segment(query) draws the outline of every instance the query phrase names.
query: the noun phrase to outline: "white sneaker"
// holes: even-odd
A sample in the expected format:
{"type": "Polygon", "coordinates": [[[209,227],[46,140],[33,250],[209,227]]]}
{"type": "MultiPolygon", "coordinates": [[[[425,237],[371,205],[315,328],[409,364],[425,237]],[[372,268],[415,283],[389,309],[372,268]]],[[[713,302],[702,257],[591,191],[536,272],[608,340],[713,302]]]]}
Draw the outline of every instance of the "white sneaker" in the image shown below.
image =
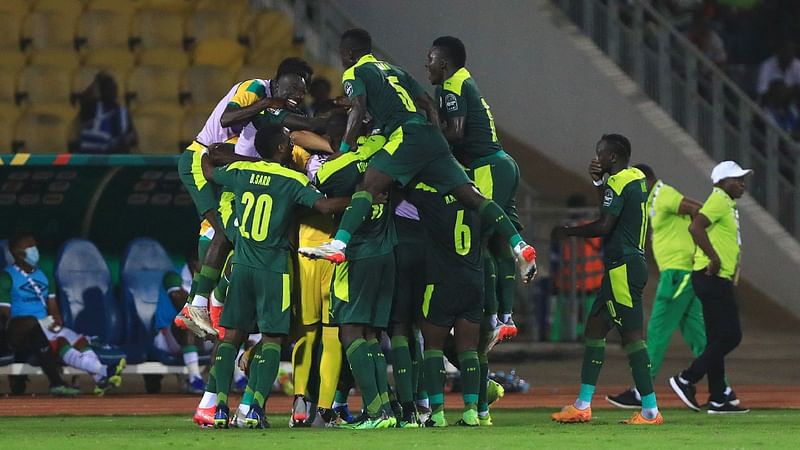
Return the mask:
{"type": "Polygon", "coordinates": [[[212,325],[209,313],[208,307],[194,306],[190,305],[185,308],[185,313],[193,324],[193,326],[188,323],[185,324],[193,331],[196,327],[203,331],[206,335],[217,336],[218,332],[212,325]]]}
{"type": "Polygon", "coordinates": [[[326,243],[315,247],[302,247],[297,251],[302,255],[311,259],[324,259],[339,264],[346,260],[343,249],[340,249],[330,243],[326,243]]]}

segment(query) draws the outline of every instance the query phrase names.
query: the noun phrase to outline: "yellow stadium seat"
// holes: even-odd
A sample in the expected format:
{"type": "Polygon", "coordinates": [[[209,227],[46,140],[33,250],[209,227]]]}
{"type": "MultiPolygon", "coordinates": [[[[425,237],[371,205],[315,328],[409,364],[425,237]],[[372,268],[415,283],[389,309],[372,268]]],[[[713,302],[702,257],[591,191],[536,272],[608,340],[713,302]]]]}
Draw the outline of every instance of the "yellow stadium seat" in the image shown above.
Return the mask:
{"type": "Polygon", "coordinates": [[[136,60],[135,55],[126,49],[106,48],[102,49],[92,50],[84,54],[83,61],[85,65],[106,67],[111,68],[116,72],[123,73],[129,72],[136,64],[136,60]]]}
{"type": "Polygon", "coordinates": [[[46,49],[42,50],[38,50],[32,53],[29,60],[29,64],[40,66],[48,66],[60,70],[60,69],[75,70],[80,64],[80,60],[77,53],[70,51],[63,51],[55,49],[46,49]]]}
{"type": "Polygon", "coordinates": [[[209,39],[216,39],[221,38],[234,41],[240,36],[240,19],[243,13],[229,10],[219,10],[215,11],[196,11],[187,18],[186,25],[186,37],[198,42],[209,39]]]}
{"type": "Polygon", "coordinates": [[[304,47],[301,45],[292,45],[290,44],[282,48],[261,48],[249,50],[246,55],[246,63],[252,65],[273,66],[277,68],[282,60],[288,57],[304,57],[304,47]]]}
{"type": "MultiPolygon", "coordinates": [[[[140,0],[140,4],[139,7],[143,9],[149,9],[157,11],[179,13],[186,13],[194,9],[196,0],[140,0]]],[[[226,3],[226,0],[218,0],[222,3],[226,3]]]]}
{"type": "Polygon", "coordinates": [[[240,81],[252,79],[271,79],[277,71],[277,66],[259,65],[248,65],[250,64],[242,66],[238,73],[236,79],[240,81]]]}
{"type": "Polygon", "coordinates": [[[0,34],[0,49],[13,49],[18,50],[21,35],[22,25],[29,12],[29,3],[23,0],[4,0],[0,2],[0,30],[4,30],[0,34]]]}
{"type": "Polygon", "coordinates": [[[197,0],[195,8],[196,11],[232,11],[241,14],[249,9],[248,0],[227,0],[223,1],[215,0],[197,0]]]}
{"type": "Polygon", "coordinates": [[[77,69],[73,77],[72,86],[72,93],[75,95],[83,93],[91,84],[94,80],[96,75],[102,71],[110,74],[114,79],[118,87],[118,101],[122,104],[126,90],[127,72],[120,72],[111,67],[95,66],[88,66],[84,65],[77,69]]]}
{"type": "Polygon", "coordinates": [[[170,47],[179,48],[183,48],[184,32],[184,17],[181,13],[148,9],[139,11],[135,14],[131,35],[138,43],[143,48],[170,47]]]}
{"type": "Polygon", "coordinates": [[[80,14],[84,7],[83,3],[79,0],[36,0],[33,4],[33,11],[42,11],[63,13],[76,14],[80,14]]]}
{"type": "Polygon", "coordinates": [[[94,49],[110,47],[114,47],[127,49],[129,44],[130,33],[133,16],[133,11],[125,12],[102,10],[85,11],[79,18],[76,33],[78,41],[82,49],[94,49]]]}
{"type": "Polygon", "coordinates": [[[154,48],[143,50],[139,55],[138,62],[142,65],[168,67],[183,69],[189,65],[189,58],[187,53],[180,48],[154,48]]]}
{"type": "Polygon", "coordinates": [[[27,55],[17,50],[4,50],[0,49],[0,67],[9,68],[15,68],[19,69],[26,65],[27,61],[27,55]]]}
{"type": "Polygon", "coordinates": [[[90,0],[86,2],[86,11],[113,11],[133,14],[140,5],[141,1],[133,0],[124,1],[116,0],[90,0]]]}
{"type": "Polygon", "coordinates": [[[190,143],[203,128],[214,105],[211,105],[209,109],[206,104],[201,107],[194,107],[189,109],[184,116],[181,126],[180,140],[184,143],[190,143]]]}
{"type": "Polygon", "coordinates": [[[268,48],[282,48],[291,45],[293,37],[293,22],[291,18],[283,12],[275,10],[265,11],[258,14],[247,27],[246,33],[250,40],[251,47],[255,49],[268,48]]]}
{"type": "Polygon", "coordinates": [[[24,96],[24,103],[40,110],[46,110],[61,114],[67,114],[70,110],[74,109],[71,105],[71,90],[73,70],[63,68],[54,70],[52,66],[28,66],[22,70],[18,83],[18,93],[24,96]]]}
{"type": "Polygon", "coordinates": [[[0,105],[14,105],[16,101],[17,85],[19,74],[19,70],[15,69],[0,69],[0,105]]]}
{"type": "Polygon", "coordinates": [[[137,148],[139,153],[150,154],[178,154],[182,149],[180,148],[182,116],[180,111],[177,115],[158,113],[151,113],[138,113],[133,116],[133,124],[137,133],[137,148]]]}
{"type": "Polygon", "coordinates": [[[211,65],[230,68],[230,70],[235,71],[239,69],[243,63],[246,51],[238,42],[232,40],[222,39],[211,39],[199,42],[196,47],[193,54],[193,63],[196,65],[211,65]]]}
{"type": "Polygon", "coordinates": [[[187,70],[186,77],[186,85],[189,93],[194,104],[211,104],[215,103],[229,91],[235,82],[234,72],[222,67],[210,66],[192,66],[187,70]]]}
{"type": "Polygon", "coordinates": [[[14,135],[18,119],[20,115],[20,110],[13,105],[0,104],[0,154],[7,153],[11,153],[13,146],[14,135]]]}
{"type": "Polygon", "coordinates": [[[135,104],[136,108],[158,104],[178,106],[182,89],[182,71],[178,69],[166,67],[148,66],[137,66],[129,75],[127,82],[127,91],[134,96],[135,104]]]}
{"type": "MultiPolygon", "coordinates": [[[[23,42],[32,49],[73,49],[75,41],[75,29],[80,9],[64,8],[66,9],[46,9],[36,10],[29,14],[24,22],[22,32],[23,42]]],[[[65,0],[64,5],[72,4],[69,0],[65,0]]]]}
{"type": "Polygon", "coordinates": [[[63,153],[68,151],[69,143],[74,134],[75,115],[65,116],[43,112],[28,111],[22,115],[17,124],[14,141],[21,145],[20,152],[33,153],[63,153]]]}

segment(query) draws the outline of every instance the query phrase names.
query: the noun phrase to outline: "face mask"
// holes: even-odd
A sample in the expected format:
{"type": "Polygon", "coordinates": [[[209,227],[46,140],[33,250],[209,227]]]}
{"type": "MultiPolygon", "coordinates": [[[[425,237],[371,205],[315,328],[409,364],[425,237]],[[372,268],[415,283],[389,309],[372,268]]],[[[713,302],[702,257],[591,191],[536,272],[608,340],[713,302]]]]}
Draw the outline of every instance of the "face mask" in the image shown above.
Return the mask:
{"type": "Polygon", "coordinates": [[[38,248],[34,246],[35,247],[29,247],[25,249],[25,254],[24,261],[32,266],[36,267],[39,261],[40,257],[39,253],[38,248]]]}

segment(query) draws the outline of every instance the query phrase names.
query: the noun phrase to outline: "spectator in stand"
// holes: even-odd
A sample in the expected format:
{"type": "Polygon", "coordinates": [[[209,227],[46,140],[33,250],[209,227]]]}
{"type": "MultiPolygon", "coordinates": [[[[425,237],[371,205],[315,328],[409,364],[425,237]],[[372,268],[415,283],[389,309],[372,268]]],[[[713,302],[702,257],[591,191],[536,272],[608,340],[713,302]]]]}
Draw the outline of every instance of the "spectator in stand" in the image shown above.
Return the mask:
{"type": "Polygon", "coordinates": [[[127,153],[135,138],[135,133],[127,107],[118,104],[118,87],[112,76],[104,72],[99,72],[93,82],[80,96],[79,101],[80,105],[79,118],[80,122],[79,141],[79,153],[104,154],[127,153]]]}
{"type": "Polygon", "coordinates": [[[791,89],[787,87],[783,80],[775,79],[770,84],[769,89],[764,97],[764,108],[768,116],[775,124],[788,133],[795,139],[800,138],[800,115],[793,101],[793,94],[791,89]]]}
{"type": "Polygon", "coordinates": [[[13,263],[0,272],[0,315],[10,315],[8,326],[8,338],[11,348],[18,352],[29,352],[37,354],[41,368],[50,381],[50,394],[55,395],[77,395],[80,391],[65,384],[57,368],[59,358],[67,365],[91,373],[96,383],[95,393],[101,395],[111,388],[120,386],[122,369],[126,366],[124,357],[114,366],[102,364],[85,337],[63,326],[56,298],[56,288],[52,278],[39,267],[39,253],[35,238],[29,233],[21,233],[9,240],[9,249],[14,259],[13,263]]]}
{"type": "Polygon", "coordinates": [[[780,47],[777,53],[764,61],[760,66],[757,87],[757,92],[762,103],[764,102],[772,81],[777,80],[782,80],[786,87],[790,88],[792,98],[796,98],[797,94],[800,89],[800,61],[796,57],[795,43],[786,40],[780,47]]]}
{"type": "Polygon", "coordinates": [[[710,24],[700,10],[694,16],[694,17],[687,33],[688,39],[697,46],[706,57],[719,66],[723,66],[727,61],[727,55],[724,44],[717,32],[713,30],[710,24]]]}
{"type": "Polygon", "coordinates": [[[312,102],[307,106],[308,115],[314,117],[319,116],[329,111],[335,107],[331,98],[331,92],[332,88],[329,80],[323,77],[315,77],[308,86],[308,90],[309,94],[312,98],[312,102]]]}

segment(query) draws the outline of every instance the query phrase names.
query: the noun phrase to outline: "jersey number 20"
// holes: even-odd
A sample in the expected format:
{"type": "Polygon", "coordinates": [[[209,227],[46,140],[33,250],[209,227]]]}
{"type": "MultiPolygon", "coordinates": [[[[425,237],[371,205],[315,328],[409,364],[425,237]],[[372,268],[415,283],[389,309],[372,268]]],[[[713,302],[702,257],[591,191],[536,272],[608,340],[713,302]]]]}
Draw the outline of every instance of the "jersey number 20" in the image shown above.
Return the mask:
{"type": "Polygon", "coordinates": [[[242,203],[244,206],[243,220],[239,228],[241,236],[247,239],[251,239],[258,242],[264,241],[267,237],[273,201],[270,195],[266,194],[262,194],[257,197],[251,192],[244,192],[242,196],[242,203]],[[249,221],[252,212],[252,221],[249,221]]]}

